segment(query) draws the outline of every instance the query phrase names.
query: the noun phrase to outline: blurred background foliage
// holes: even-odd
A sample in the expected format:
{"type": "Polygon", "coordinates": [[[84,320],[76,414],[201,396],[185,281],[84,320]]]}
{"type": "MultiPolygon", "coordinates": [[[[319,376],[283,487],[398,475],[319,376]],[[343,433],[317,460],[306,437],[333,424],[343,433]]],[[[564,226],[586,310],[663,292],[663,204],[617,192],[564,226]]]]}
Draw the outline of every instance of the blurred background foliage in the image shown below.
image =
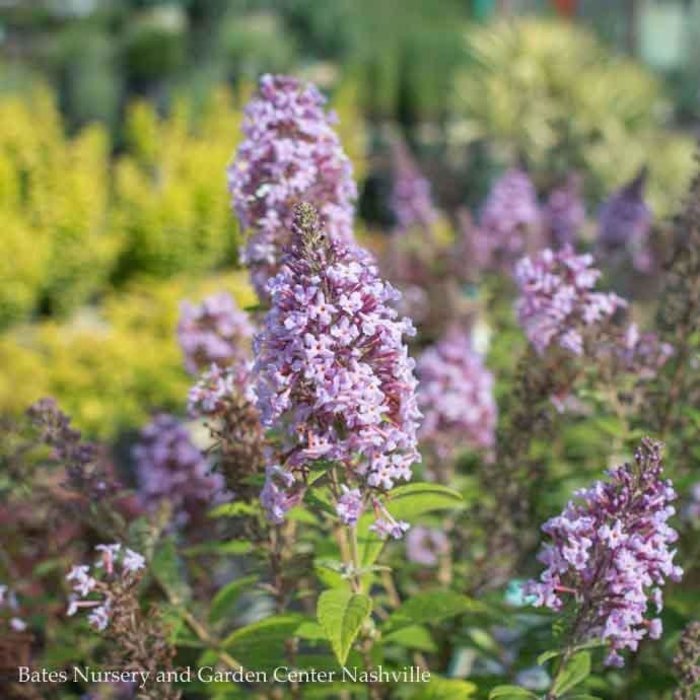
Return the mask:
{"type": "MultiPolygon", "coordinates": [[[[242,107],[260,73],[285,70],[314,81],[328,94],[340,117],[339,133],[353,161],[362,193],[360,230],[375,230],[383,220],[373,198],[386,191],[388,135],[401,128],[431,180],[447,223],[461,205],[478,206],[495,174],[518,159],[525,162],[543,193],[557,176],[574,167],[584,175],[590,213],[594,214],[601,198],[647,162],[650,167],[650,200],[659,219],[672,215],[691,170],[694,121],[698,114],[697,67],[700,63],[692,41],[680,64],[645,67],[637,60],[650,40],[629,30],[646,26],[644,13],[625,18],[621,3],[580,2],[577,23],[554,18],[556,3],[449,0],[71,0],[11,0],[0,7],[0,211],[4,254],[0,259],[0,412],[17,411],[44,393],[54,394],[82,428],[105,437],[139,423],[150,409],[181,407],[188,383],[174,340],[177,303],[183,297],[196,298],[224,281],[244,304],[253,302],[236,265],[240,233],[229,210],[224,171],[240,137],[242,107]],[[515,15],[496,22],[499,8],[515,15]]],[[[693,13],[699,3],[683,3],[693,13]]]]}

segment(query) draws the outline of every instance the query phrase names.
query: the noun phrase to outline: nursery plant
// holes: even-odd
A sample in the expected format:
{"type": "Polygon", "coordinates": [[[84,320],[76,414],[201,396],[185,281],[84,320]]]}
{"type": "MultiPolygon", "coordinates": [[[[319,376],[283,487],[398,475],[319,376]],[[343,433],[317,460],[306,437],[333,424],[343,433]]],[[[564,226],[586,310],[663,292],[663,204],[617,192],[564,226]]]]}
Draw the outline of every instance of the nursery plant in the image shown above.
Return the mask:
{"type": "MultiPolygon", "coordinates": [[[[656,261],[644,189],[637,179],[610,195],[598,221],[587,220],[576,173],[539,192],[522,163],[512,162],[478,210],[450,219],[441,212],[407,143],[393,142],[393,226],[382,243],[366,249],[355,232],[356,181],[324,97],[315,86],[293,77],[265,75],[245,109],[234,155],[220,176],[243,239],[241,255],[257,297],[223,288],[184,299],[166,315],[111,306],[112,319],[130,334],[152,324],[179,344],[182,391],[118,441],[91,442],[55,399],[38,396],[23,416],[4,419],[0,479],[0,606],[2,698],[338,698],[596,700],[682,700],[697,697],[700,653],[697,532],[700,514],[696,460],[700,214],[700,178],[692,184],[667,239],[671,254],[656,261]],[[617,275],[634,274],[661,290],[657,301],[619,291],[617,275]]],[[[183,154],[163,152],[152,134],[121,167],[144,183],[183,154]]],[[[122,210],[134,260],[151,265],[140,241],[151,219],[133,187],[133,205],[122,210]]],[[[224,249],[203,234],[196,265],[208,266],[224,249]]],[[[191,259],[165,237],[175,269],[191,259]]],[[[212,203],[197,224],[222,229],[212,203]]],[[[131,119],[153,125],[152,114],[138,107],[131,119]]]]}

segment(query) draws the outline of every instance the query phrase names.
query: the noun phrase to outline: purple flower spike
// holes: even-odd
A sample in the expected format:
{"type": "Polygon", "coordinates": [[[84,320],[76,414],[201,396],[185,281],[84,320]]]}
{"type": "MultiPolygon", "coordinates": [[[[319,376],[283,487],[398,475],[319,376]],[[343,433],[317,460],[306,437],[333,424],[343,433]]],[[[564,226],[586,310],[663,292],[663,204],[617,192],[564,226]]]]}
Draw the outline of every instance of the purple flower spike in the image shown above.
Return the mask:
{"type": "Polygon", "coordinates": [[[585,222],[586,215],[580,192],[581,186],[580,178],[571,174],[565,183],[551,191],[543,211],[543,217],[548,230],[551,244],[554,248],[560,248],[566,245],[573,245],[577,235],[585,222]]]}
{"type": "Polygon", "coordinates": [[[431,447],[440,458],[449,458],[459,446],[485,449],[493,447],[497,413],[493,392],[493,376],[484,366],[482,358],[473,348],[469,336],[458,330],[453,330],[435,345],[424,351],[417,363],[417,371],[419,378],[418,401],[420,409],[424,416],[419,432],[421,442],[431,447]]]}
{"type": "Polygon", "coordinates": [[[619,666],[624,662],[619,652],[625,649],[635,651],[643,637],[659,638],[662,628],[659,618],[648,619],[650,605],[654,616],[661,611],[663,604],[662,589],[667,579],[679,581],[684,571],[673,562],[676,551],[671,547],[679,535],[666,522],[676,511],[670,504],[677,497],[671,482],[662,478],[661,444],[646,438],[637,449],[634,462],[609,470],[608,479],[576,493],[577,501],[569,502],[562,514],[548,521],[541,529],[551,540],[543,548],[539,558],[547,567],[538,581],[529,582],[525,591],[536,598],[534,604],[560,611],[568,598],[576,608],[575,644],[599,639],[609,645],[608,665],[619,666]]]}
{"type": "Polygon", "coordinates": [[[558,252],[547,249],[533,256],[521,259],[515,268],[515,277],[520,294],[516,307],[519,322],[533,347],[541,354],[554,345],[558,345],[566,351],[578,355],[583,354],[586,333],[611,317],[617,310],[626,306],[626,302],[615,294],[592,291],[600,275],[599,271],[592,267],[593,259],[591,255],[576,255],[571,247],[566,246],[558,252]]]}
{"type": "Polygon", "coordinates": [[[428,231],[437,219],[437,213],[433,205],[430,182],[422,175],[404,142],[397,138],[392,145],[392,150],[394,173],[394,182],[390,202],[391,208],[397,221],[397,227],[400,232],[405,232],[415,227],[428,231]]]}
{"type": "Polygon", "coordinates": [[[305,84],[291,77],[266,75],[261,78],[258,92],[246,108],[243,129],[245,137],[227,174],[232,203],[242,228],[249,232],[250,237],[243,252],[243,260],[250,268],[253,285],[260,296],[265,297],[267,280],[276,273],[284,249],[289,241],[294,205],[301,200],[312,202],[318,209],[323,228],[331,238],[347,242],[352,240],[353,203],[357,195],[351,165],[333,128],[335,115],[324,110],[325,99],[314,86],[305,84]]]}
{"type": "Polygon", "coordinates": [[[159,414],[142,430],[140,442],[132,449],[140,495],[147,504],[154,504],[165,498],[172,503],[180,521],[185,521],[215,502],[216,497],[224,494],[224,481],[219,473],[210,473],[210,467],[199,449],[192,443],[187,429],[174,416],[159,414]]]}
{"type": "Polygon", "coordinates": [[[419,459],[415,443],[418,418],[412,360],[408,356],[403,337],[414,332],[413,326],[390,306],[400,297],[391,286],[379,279],[376,268],[354,248],[350,248],[321,232],[314,207],[303,203],[297,207],[292,243],[277,275],[270,280],[267,290],[272,303],[260,334],[255,338],[257,395],[264,425],[281,433],[286,470],[300,469],[319,459],[335,461],[344,467],[346,474],[375,489],[390,489],[395,482],[411,478],[411,465],[419,459]]]}
{"type": "Polygon", "coordinates": [[[196,306],[188,302],[182,302],[178,329],[178,337],[185,359],[185,366],[190,373],[196,374],[212,365],[225,366],[235,362],[245,361],[250,355],[250,340],[253,334],[253,329],[245,312],[241,311],[232,297],[226,293],[219,293],[206,298],[200,305],[196,306]]]}
{"type": "Polygon", "coordinates": [[[641,272],[648,272],[654,264],[647,246],[652,222],[652,213],[643,198],[647,175],[647,169],[643,168],[633,180],[616,192],[602,205],[599,216],[598,248],[602,257],[628,252],[632,255],[633,266],[641,272]]]}
{"type": "Polygon", "coordinates": [[[534,186],[526,173],[518,169],[510,169],[495,183],[481,211],[478,230],[480,240],[478,246],[483,257],[488,257],[492,265],[501,261],[509,265],[530,248],[533,237],[538,238],[541,225],[541,215],[534,186]]]}

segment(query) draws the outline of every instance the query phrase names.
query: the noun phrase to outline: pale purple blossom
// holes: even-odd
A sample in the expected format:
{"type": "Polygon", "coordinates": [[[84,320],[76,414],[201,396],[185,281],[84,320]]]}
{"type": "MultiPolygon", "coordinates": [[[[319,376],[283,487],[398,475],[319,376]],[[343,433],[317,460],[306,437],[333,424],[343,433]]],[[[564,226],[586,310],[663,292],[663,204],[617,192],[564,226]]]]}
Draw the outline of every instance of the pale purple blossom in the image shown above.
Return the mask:
{"type": "Polygon", "coordinates": [[[185,426],[174,416],[159,414],[142,430],[138,444],[132,449],[140,496],[147,505],[152,506],[165,499],[171,502],[180,521],[185,521],[215,502],[225,491],[222,475],[211,471],[210,466],[202,453],[193,443],[185,426]]]}
{"type": "Polygon", "coordinates": [[[435,567],[439,562],[440,557],[445,555],[449,550],[449,542],[446,534],[442,530],[420,526],[415,526],[409,533],[406,539],[406,552],[408,561],[428,567],[435,567]]]}
{"type": "Polygon", "coordinates": [[[361,491],[357,488],[349,489],[344,483],[340,486],[342,492],[337,501],[336,506],[336,512],[341,522],[346,525],[353,526],[356,524],[363,510],[363,499],[361,491]]]}
{"type": "Polygon", "coordinates": [[[395,539],[401,539],[405,533],[409,530],[409,524],[404,521],[398,521],[392,518],[380,517],[370,526],[370,530],[374,532],[382,539],[392,538],[395,539]]]}
{"type": "Polygon", "coordinates": [[[418,435],[421,442],[429,446],[442,458],[447,458],[461,446],[479,449],[490,449],[494,443],[497,410],[493,392],[494,377],[485,367],[482,358],[473,348],[470,336],[458,329],[451,329],[437,344],[426,349],[417,361],[418,387],[418,404],[423,416],[418,435]]]}
{"type": "Polygon", "coordinates": [[[131,572],[136,572],[145,568],[145,558],[140,554],[131,549],[127,548],[126,547],[122,563],[124,570],[131,572]]]}
{"type": "Polygon", "coordinates": [[[227,293],[223,292],[206,297],[198,306],[186,301],[181,304],[180,317],[177,330],[179,342],[184,356],[186,369],[194,375],[211,365],[224,366],[239,362],[244,362],[250,357],[250,342],[254,331],[246,313],[239,308],[234,299],[227,293]]]}
{"type": "Polygon", "coordinates": [[[260,500],[269,521],[274,524],[281,524],[284,520],[287,512],[301,501],[303,493],[297,486],[294,475],[290,472],[283,469],[278,465],[271,465],[266,468],[266,479],[260,495],[260,500]]]}
{"type": "Polygon", "coordinates": [[[75,565],[66,576],[72,587],[72,592],[68,597],[67,615],[72,616],[82,610],[89,610],[88,621],[97,630],[104,631],[109,624],[115,584],[121,587],[135,585],[139,579],[138,573],[145,568],[145,557],[129,548],[123,548],[120,543],[96,545],[95,549],[100,555],[93,565],[75,565]]]}
{"type": "Polygon", "coordinates": [[[264,425],[279,430],[288,471],[322,459],[341,463],[349,475],[375,489],[390,489],[396,481],[411,479],[411,465],[419,458],[416,447],[416,432],[419,415],[415,394],[416,382],[403,337],[414,332],[411,322],[400,318],[391,305],[398,300],[398,292],[379,278],[375,267],[353,249],[321,234],[313,217],[313,208],[300,206],[292,244],[279,271],[267,287],[272,304],[256,341],[256,391],[264,425]]]}
{"type": "Polygon", "coordinates": [[[661,444],[645,438],[635,454],[635,461],[609,470],[608,479],[576,493],[577,500],[569,502],[561,515],[549,520],[542,529],[551,541],[543,547],[539,558],[547,567],[539,579],[526,585],[526,593],[535,596],[534,605],[562,610],[568,599],[575,608],[577,622],[573,632],[575,644],[599,639],[609,645],[610,652],[606,660],[609,665],[622,665],[623,660],[619,652],[625,649],[635,651],[643,637],[659,638],[662,622],[656,617],[662,608],[662,588],[668,580],[679,581],[684,571],[673,562],[676,552],[672,547],[679,535],[666,522],[676,511],[670,504],[677,497],[671,482],[662,478],[661,444]]]}
{"type": "Polygon", "coordinates": [[[568,352],[577,355],[583,354],[586,335],[613,316],[616,311],[626,306],[626,302],[614,293],[605,293],[593,291],[600,274],[599,270],[592,267],[593,259],[591,255],[576,255],[571,247],[567,246],[558,251],[546,249],[532,256],[521,259],[515,267],[515,279],[520,293],[516,308],[519,322],[529,340],[538,353],[542,354],[550,347],[556,345],[568,352]]]}
{"type": "Polygon", "coordinates": [[[243,128],[245,136],[228,171],[228,183],[232,202],[241,226],[250,235],[242,256],[249,269],[254,287],[260,296],[265,297],[267,280],[276,273],[284,249],[289,241],[294,205],[301,200],[310,202],[318,208],[323,227],[329,237],[346,242],[352,241],[353,203],[357,195],[350,161],[343,151],[338,137],[333,128],[336,121],[335,113],[324,111],[325,99],[313,85],[303,83],[293,77],[265,75],[261,79],[258,92],[246,107],[243,128]]]}
{"type": "Polygon", "coordinates": [[[422,174],[403,140],[396,139],[392,146],[394,181],[390,201],[390,205],[395,218],[399,232],[405,232],[417,227],[428,231],[438,218],[433,203],[430,183],[422,174]]]}
{"type": "Polygon", "coordinates": [[[252,362],[246,362],[226,367],[221,367],[214,364],[200,376],[198,380],[188,392],[188,414],[193,417],[212,417],[225,411],[232,397],[241,396],[251,404],[255,403],[254,383],[251,374],[252,362]]]}
{"type": "Polygon", "coordinates": [[[513,168],[506,171],[494,184],[481,211],[478,228],[473,233],[480,239],[476,245],[485,261],[488,259],[491,265],[502,262],[509,265],[539,241],[541,225],[541,214],[534,186],[526,172],[520,169],[513,168]]]}

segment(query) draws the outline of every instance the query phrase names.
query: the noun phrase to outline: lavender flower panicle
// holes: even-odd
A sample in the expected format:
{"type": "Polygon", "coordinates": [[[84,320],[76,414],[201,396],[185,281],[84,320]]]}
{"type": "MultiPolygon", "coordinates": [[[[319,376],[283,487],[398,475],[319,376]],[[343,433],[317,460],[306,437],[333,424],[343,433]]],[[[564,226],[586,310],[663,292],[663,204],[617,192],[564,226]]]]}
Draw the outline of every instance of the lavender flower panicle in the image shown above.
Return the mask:
{"type": "Polygon", "coordinates": [[[170,502],[182,523],[201,511],[224,494],[224,483],[220,474],[211,472],[206,459],[191,441],[187,430],[174,416],[159,414],[142,430],[139,443],[133,448],[137,481],[142,499],[151,506],[166,498],[170,502]]]}
{"type": "Polygon", "coordinates": [[[494,446],[497,410],[493,394],[493,376],[484,366],[482,358],[473,348],[469,336],[457,329],[451,329],[437,344],[424,351],[417,363],[417,373],[419,378],[418,403],[423,419],[418,435],[421,442],[433,449],[439,458],[447,459],[462,445],[486,451],[494,446]]]}
{"type": "Polygon", "coordinates": [[[502,263],[509,266],[520,256],[539,243],[541,223],[541,215],[534,186],[524,170],[514,168],[507,171],[496,181],[482,209],[478,228],[474,230],[481,240],[476,246],[489,261],[492,266],[502,263]]]}
{"type": "Polygon", "coordinates": [[[248,478],[263,471],[265,440],[259,412],[257,408],[250,362],[223,368],[213,364],[190,390],[188,398],[188,411],[191,416],[206,419],[206,424],[213,442],[210,453],[215,459],[217,471],[223,476],[228,490],[237,499],[248,500],[253,493],[248,478]]]}
{"type": "Polygon", "coordinates": [[[635,268],[641,272],[649,272],[654,262],[648,249],[648,239],[652,222],[651,211],[644,201],[644,190],[648,171],[644,166],[635,178],[612,195],[602,206],[599,215],[598,250],[601,260],[629,252],[635,268]]]}
{"type": "Polygon", "coordinates": [[[110,642],[110,653],[107,663],[114,668],[126,668],[145,672],[145,686],[140,689],[139,696],[163,700],[179,700],[181,694],[167,682],[161,682],[156,676],[156,672],[172,669],[175,650],[169,641],[169,634],[156,610],[144,613],[138,597],[139,588],[146,565],[145,557],[119,543],[97,545],[96,549],[99,553],[98,560],[92,565],[75,565],[66,577],[73,590],[68,599],[67,615],[72,616],[79,612],[86,612],[89,625],[110,642]]]}
{"type": "Polygon", "coordinates": [[[336,505],[336,512],[341,523],[351,526],[356,524],[363,510],[363,499],[361,491],[357,488],[349,489],[345,484],[341,484],[341,494],[338,499],[336,505]]]}
{"type": "Polygon", "coordinates": [[[138,553],[117,543],[107,545],[101,544],[94,548],[101,554],[93,566],[85,565],[75,565],[66,576],[74,591],[69,598],[67,615],[72,616],[82,609],[89,610],[88,619],[91,625],[98,631],[104,631],[109,624],[115,599],[126,589],[133,587],[140,579],[141,571],[145,569],[145,558],[138,553]]]}
{"type": "Polygon", "coordinates": [[[538,581],[530,581],[525,591],[534,596],[536,606],[545,606],[557,611],[562,609],[569,595],[576,608],[576,621],[572,630],[573,644],[599,639],[607,643],[610,649],[606,664],[620,666],[625,662],[619,652],[625,649],[636,650],[640,640],[647,636],[656,640],[662,632],[659,618],[647,619],[647,610],[651,601],[658,614],[663,604],[662,588],[667,580],[679,581],[684,571],[672,562],[676,552],[670,547],[679,537],[666,521],[676,512],[670,504],[677,497],[671,482],[662,478],[661,444],[645,437],[636,452],[634,461],[608,471],[608,479],[576,493],[578,500],[569,502],[561,515],[549,520],[541,529],[552,541],[543,547],[539,558],[547,567],[538,581]]]}
{"type": "Polygon", "coordinates": [[[193,374],[197,374],[211,365],[226,366],[235,362],[243,362],[248,359],[250,352],[250,340],[253,334],[253,328],[245,312],[239,309],[234,300],[228,293],[224,292],[207,297],[197,306],[186,301],[182,303],[177,332],[185,360],[186,369],[193,374]]]}
{"type": "Polygon", "coordinates": [[[428,232],[437,219],[437,213],[433,204],[430,183],[421,173],[407,146],[402,139],[396,138],[392,144],[392,151],[394,179],[390,202],[399,232],[406,232],[415,227],[428,232]]]}
{"type": "Polygon", "coordinates": [[[101,455],[97,445],[84,441],[80,432],[72,427],[70,417],[61,411],[53,398],[43,398],[32,405],[27,412],[32,423],[39,429],[41,441],[52,448],[52,458],[64,465],[67,477],[66,486],[92,500],[97,501],[119,492],[121,487],[110,475],[100,459],[101,455]]]}
{"type": "Polygon", "coordinates": [[[265,297],[267,280],[276,273],[284,249],[289,241],[294,205],[303,199],[312,203],[318,208],[323,228],[332,239],[347,242],[352,240],[353,203],[357,195],[351,165],[333,128],[336,116],[324,111],[325,99],[313,85],[304,84],[292,77],[266,75],[261,78],[258,92],[246,108],[243,129],[245,138],[228,170],[228,181],[232,202],[242,228],[251,233],[243,254],[243,260],[250,268],[253,285],[260,296],[265,297]]]}
{"type": "Polygon", "coordinates": [[[531,257],[524,257],[516,266],[515,277],[520,293],[516,308],[519,321],[533,347],[540,355],[555,344],[573,355],[583,355],[586,336],[605,321],[611,318],[616,311],[626,306],[626,302],[615,294],[592,291],[601,273],[592,267],[593,259],[591,255],[576,255],[571,247],[567,246],[558,251],[546,249],[531,257]]]}
{"type": "Polygon", "coordinates": [[[585,222],[586,215],[580,192],[581,188],[581,178],[571,173],[564,183],[551,191],[543,210],[543,218],[548,232],[551,245],[555,249],[574,244],[576,236],[585,222]]]}
{"type": "MultiPolygon", "coordinates": [[[[409,320],[399,318],[390,305],[398,296],[393,288],[379,279],[376,268],[352,249],[323,235],[313,206],[304,203],[297,207],[292,242],[279,271],[267,286],[272,305],[255,340],[257,393],[263,424],[281,433],[285,472],[304,470],[317,459],[339,462],[348,477],[365,486],[380,490],[390,489],[396,481],[411,479],[411,465],[419,459],[416,444],[418,413],[415,394],[416,381],[402,336],[415,332],[409,320]]],[[[286,502],[268,473],[265,495],[267,501],[283,507],[286,502]]]]}

